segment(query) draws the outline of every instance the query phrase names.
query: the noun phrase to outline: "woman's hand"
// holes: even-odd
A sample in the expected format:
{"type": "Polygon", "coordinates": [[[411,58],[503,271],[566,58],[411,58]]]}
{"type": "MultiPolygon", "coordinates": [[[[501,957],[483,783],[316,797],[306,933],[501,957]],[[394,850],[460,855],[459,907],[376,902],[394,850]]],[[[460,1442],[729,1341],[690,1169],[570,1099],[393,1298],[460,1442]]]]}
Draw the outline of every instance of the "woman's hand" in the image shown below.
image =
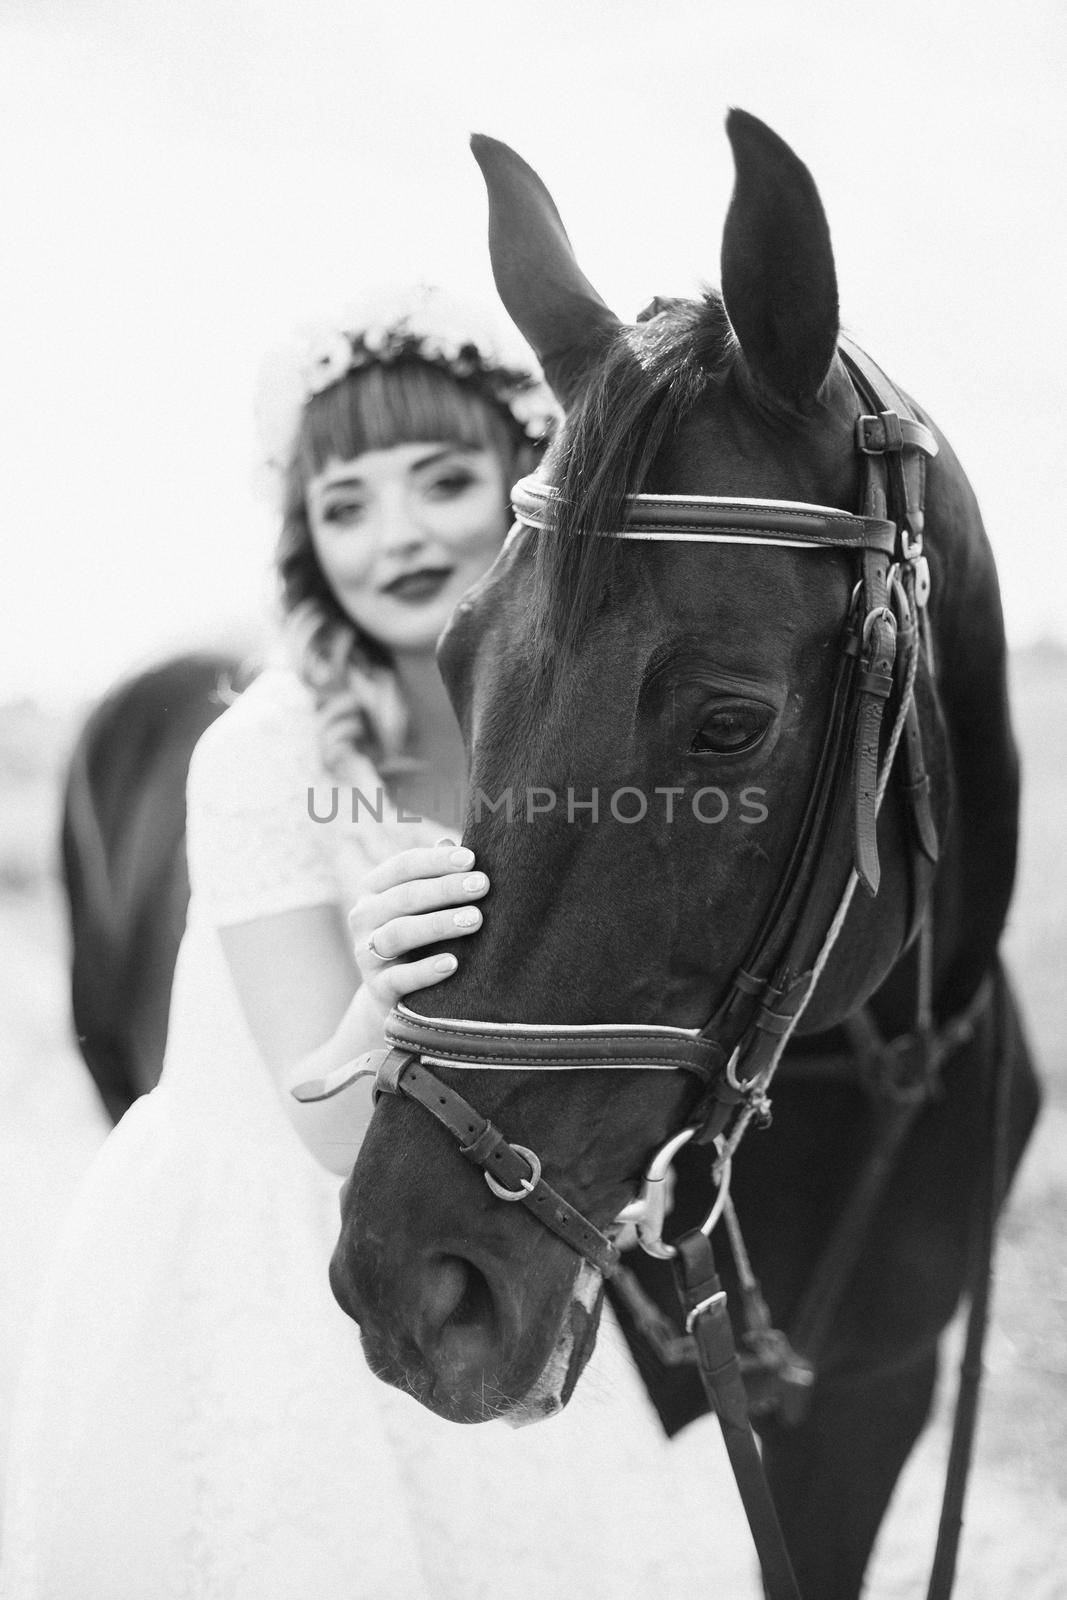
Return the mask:
{"type": "Polygon", "coordinates": [[[396,1002],[408,994],[442,981],[457,969],[456,956],[443,953],[418,958],[417,952],[426,946],[473,933],[482,925],[482,914],[474,902],[485,896],[490,884],[485,873],[474,870],[474,852],[446,840],[431,848],[416,848],[398,853],[368,873],[363,892],[348,916],[363,990],[380,1010],[383,1021],[396,1002]]]}

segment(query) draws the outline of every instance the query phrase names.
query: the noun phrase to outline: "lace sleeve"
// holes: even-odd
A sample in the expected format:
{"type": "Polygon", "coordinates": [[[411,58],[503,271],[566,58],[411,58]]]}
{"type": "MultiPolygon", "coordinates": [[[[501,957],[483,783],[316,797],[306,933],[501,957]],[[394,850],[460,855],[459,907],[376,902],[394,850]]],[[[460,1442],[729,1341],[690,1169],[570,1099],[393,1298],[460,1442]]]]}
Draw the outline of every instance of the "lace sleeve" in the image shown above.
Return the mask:
{"type": "Polygon", "coordinates": [[[265,674],[203,734],[194,751],[189,770],[187,797],[187,847],[192,898],[190,917],[222,926],[315,904],[337,902],[343,898],[327,830],[313,822],[308,801],[309,789],[324,782],[308,704],[298,683],[282,673],[265,674]]]}

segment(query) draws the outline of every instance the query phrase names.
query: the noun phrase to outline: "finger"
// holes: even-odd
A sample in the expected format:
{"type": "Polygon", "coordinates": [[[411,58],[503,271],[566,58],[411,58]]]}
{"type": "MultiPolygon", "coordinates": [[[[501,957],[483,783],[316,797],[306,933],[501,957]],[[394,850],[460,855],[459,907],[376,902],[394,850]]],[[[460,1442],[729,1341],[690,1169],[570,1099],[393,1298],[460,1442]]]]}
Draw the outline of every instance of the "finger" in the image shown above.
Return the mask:
{"type": "Polygon", "coordinates": [[[365,879],[366,891],[379,893],[413,879],[439,876],[472,867],[474,863],[474,853],[467,847],[436,846],[415,848],[400,852],[373,868],[365,879]]]}
{"type": "Polygon", "coordinates": [[[354,949],[356,963],[362,977],[369,978],[389,965],[396,958],[383,953],[373,933],[357,940],[354,949]]]}
{"type": "Polygon", "coordinates": [[[361,953],[370,966],[380,966],[383,961],[392,961],[427,945],[447,941],[476,932],[482,924],[482,914],[478,906],[452,907],[418,916],[406,916],[393,919],[377,927],[370,939],[363,939],[357,949],[357,961],[361,953]]]}
{"type": "Polygon", "coordinates": [[[444,981],[456,971],[458,959],[450,953],[442,953],[410,962],[398,962],[382,974],[378,987],[386,989],[391,996],[394,1003],[408,994],[444,981]]]}
{"type": "Polygon", "coordinates": [[[451,906],[461,906],[486,894],[490,886],[488,876],[479,870],[467,873],[451,873],[446,876],[411,880],[375,895],[354,908],[350,923],[357,937],[367,929],[383,926],[387,921],[407,916],[414,916],[451,906]]]}

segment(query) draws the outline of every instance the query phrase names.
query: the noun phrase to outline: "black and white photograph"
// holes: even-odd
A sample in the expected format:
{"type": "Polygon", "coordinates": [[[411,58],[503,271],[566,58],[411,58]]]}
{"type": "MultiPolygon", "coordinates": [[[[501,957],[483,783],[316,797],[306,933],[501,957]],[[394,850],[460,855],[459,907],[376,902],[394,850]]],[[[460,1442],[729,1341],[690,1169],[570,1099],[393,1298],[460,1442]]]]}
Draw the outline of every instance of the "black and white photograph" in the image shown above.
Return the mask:
{"type": "Polygon", "coordinates": [[[0,646],[0,1600],[1065,1600],[1067,1581],[1067,553],[1061,465],[1067,393],[1067,15],[1056,0],[861,7],[838,0],[538,0],[184,0],[0,0],[4,598],[0,646]]]}

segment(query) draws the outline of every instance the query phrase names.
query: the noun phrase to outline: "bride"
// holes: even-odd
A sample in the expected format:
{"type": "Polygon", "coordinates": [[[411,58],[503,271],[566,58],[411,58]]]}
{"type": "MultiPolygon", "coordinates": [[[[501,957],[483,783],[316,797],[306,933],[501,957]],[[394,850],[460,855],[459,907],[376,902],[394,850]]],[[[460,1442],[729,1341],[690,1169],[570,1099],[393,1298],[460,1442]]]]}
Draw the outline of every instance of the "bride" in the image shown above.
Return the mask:
{"type": "Polygon", "coordinates": [[[616,1597],[679,1593],[701,1577],[691,1526],[705,1522],[712,1488],[662,1436],[610,1317],[580,1393],[561,1417],[525,1431],[449,1425],[370,1376],[354,1326],[331,1299],[326,1270],[338,1227],[338,1190],[358,1147],[330,1126],[329,1103],[301,1107],[287,1089],[381,1043],[382,1021],[396,999],[446,980],[458,961],[425,948],[478,932],[489,881],[471,854],[419,811],[429,789],[458,795],[466,773],[462,741],[435,666],[434,645],[455,603],[491,566],[506,533],[509,483],[532,466],[550,403],[528,366],[503,359],[476,322],[425,293],[343,327],[305,354],[276,457],[284,493],[277,561],[286,662],[268,667],[201,738],[188,775],[188,852],[193,897],[175,979],[167,1056],[159,1087],[135,1103],[105,1145],[71,1210],[47,1283],[14,1422],[0,1592],[10,1600],[409,1600],[522,1593],[616,1597]],[[372,797],[383,788],[389,807],[332,805],[332,791],[372,797]]]}

